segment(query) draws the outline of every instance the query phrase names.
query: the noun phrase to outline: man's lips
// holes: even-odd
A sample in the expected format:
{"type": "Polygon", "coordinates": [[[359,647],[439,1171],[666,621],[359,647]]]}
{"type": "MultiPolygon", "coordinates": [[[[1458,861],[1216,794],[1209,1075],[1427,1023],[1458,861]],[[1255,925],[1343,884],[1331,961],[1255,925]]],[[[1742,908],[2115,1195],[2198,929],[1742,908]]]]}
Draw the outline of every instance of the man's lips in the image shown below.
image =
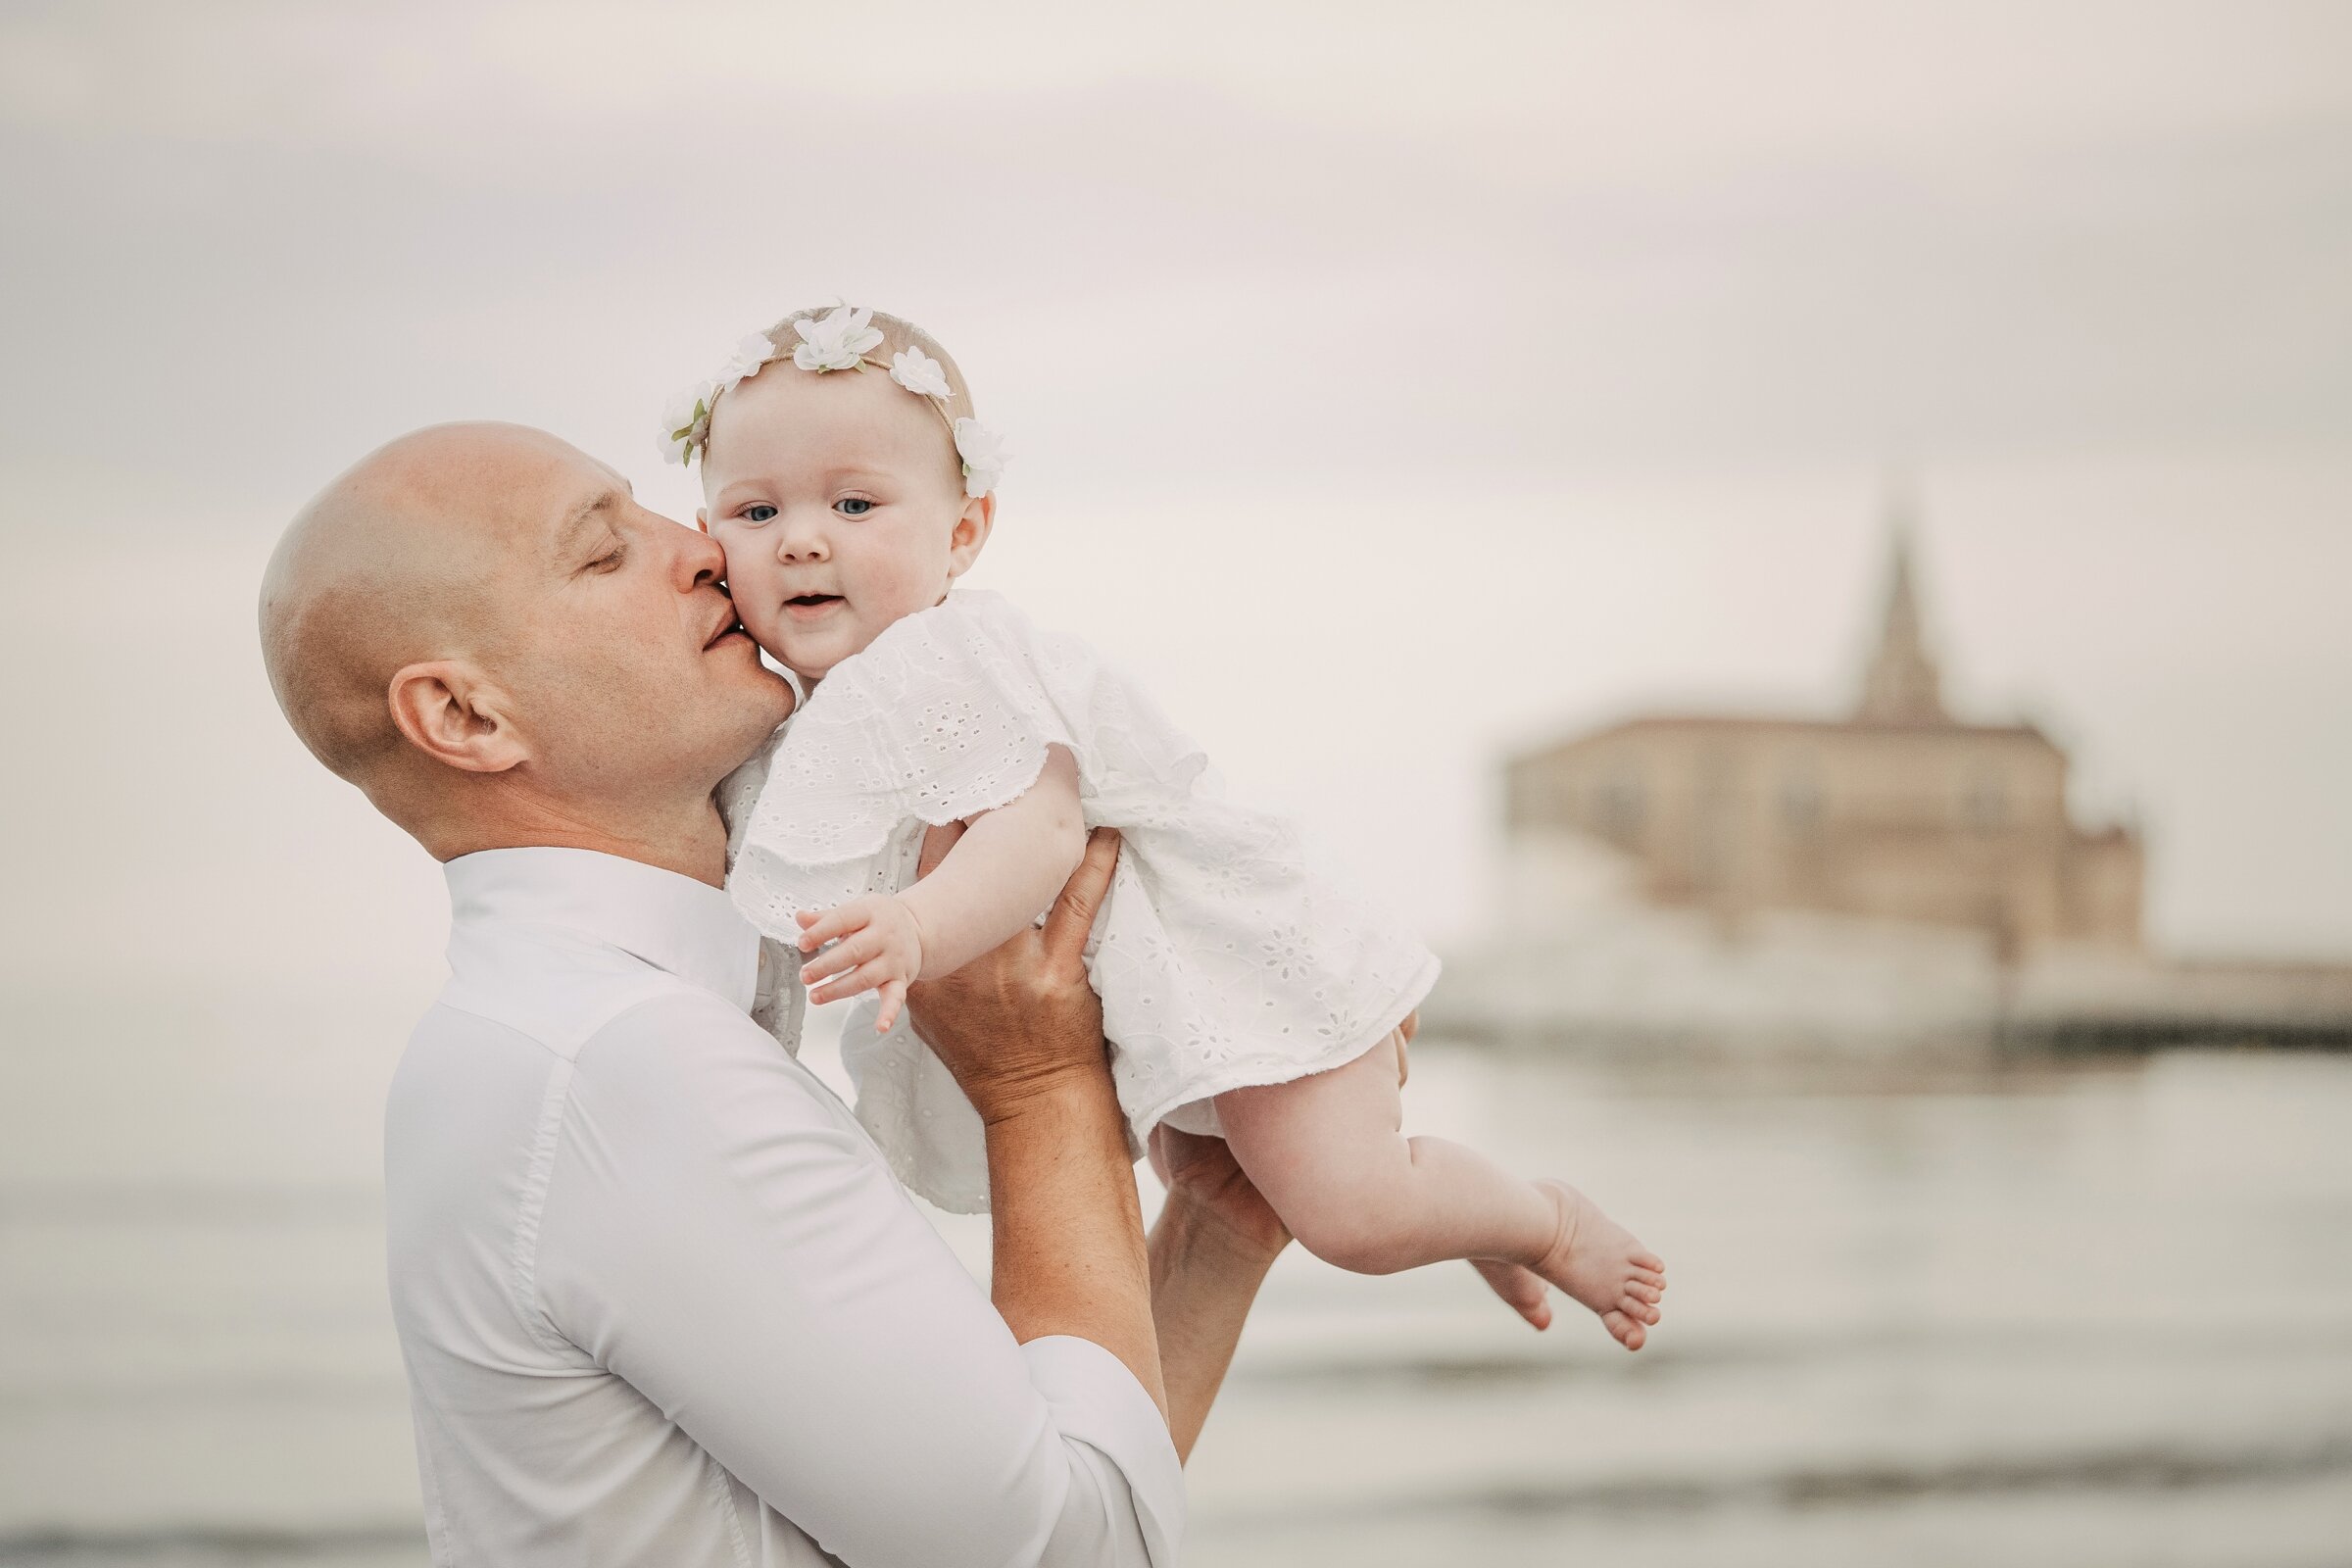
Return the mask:
{"type": "Polygon", "coordinates": [[[703,646],[705,651],[710,651],[734,636],[746,635],[742,624],[730,607],[722,620],[703,646]]]}

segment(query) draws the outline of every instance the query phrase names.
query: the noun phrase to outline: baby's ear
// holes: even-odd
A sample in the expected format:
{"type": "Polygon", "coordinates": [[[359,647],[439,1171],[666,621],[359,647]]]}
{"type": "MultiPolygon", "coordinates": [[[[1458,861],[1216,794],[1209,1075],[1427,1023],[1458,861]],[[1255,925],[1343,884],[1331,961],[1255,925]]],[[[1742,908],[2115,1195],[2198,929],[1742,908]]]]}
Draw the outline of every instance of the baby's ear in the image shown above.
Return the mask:
{"type": "Polygon", "coordinates": [[[968,500],[952,532],[951,539],[950,565],[951,576],[958,576],[969,569],[976,561],[992,531],[996,497],[992,494],[968,500]]]}

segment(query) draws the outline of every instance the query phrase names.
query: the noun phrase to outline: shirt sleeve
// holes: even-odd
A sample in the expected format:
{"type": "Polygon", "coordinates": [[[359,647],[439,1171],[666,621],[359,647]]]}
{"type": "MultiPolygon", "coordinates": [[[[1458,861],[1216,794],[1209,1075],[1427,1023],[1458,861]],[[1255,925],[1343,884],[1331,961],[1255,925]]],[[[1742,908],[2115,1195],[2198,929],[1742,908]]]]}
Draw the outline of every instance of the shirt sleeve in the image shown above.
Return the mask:
{"type": "Polygon", "coordinates": [[[746,1018],[715,997],[647,1003],[607,1026],[579,1052],[563,1104],[541,1216],[520,1283],[547,1325],[631,1385],[762,1500],[853,1568],[944,1564],[1174,1568],[1183,1523],[1182,1472],[1160,1414],[1134,1375],[1102,1347],[1066,1336],[1018,1345],[984,1294],[902,1192],[864,1133],[834,1097],[746,1018]]]}

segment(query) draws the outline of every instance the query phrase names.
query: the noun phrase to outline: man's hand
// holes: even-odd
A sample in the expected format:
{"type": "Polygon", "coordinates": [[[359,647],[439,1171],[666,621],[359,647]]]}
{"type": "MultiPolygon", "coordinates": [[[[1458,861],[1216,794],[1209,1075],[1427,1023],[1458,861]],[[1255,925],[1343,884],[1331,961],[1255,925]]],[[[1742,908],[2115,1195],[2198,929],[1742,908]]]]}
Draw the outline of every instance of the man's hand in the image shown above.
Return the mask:
{"type": "Polygon", "coordinates": [[[1152,1165],[1168,1193],[1168,1205],[1188,1204],[1228,1232],[1236,1243],[1271,1256],[1291,1242],[1291,1232],[1237,1163],[1224,1140],[1186,1133],[1162,1123],[1153,1128],[1148,1149],[1152,1165]]]}
{"type": "MultiPolygon", "coordinates": [[[[1084,858],[1039,928],[1026,928],[1003,945],[941,979],[915,982],[907,994],[915,1031],[939,1056],[986,1122],[1015,1113],[1033,1096],[1078,1074],[1107,1074],[1101,1007],[1084,967],[1083,952],[1095,918],[1108,893],[1119,845],[1115,831],[1100,828],[1091,834],[1084,858]]],[[[937,863],[954,836],[936,831],[925,840],[924,861],[937,863]]]]}
{"type": "Polygon", "coordinates": [[[798,946],[805,955],[830,943],[823,953],[803,966],[802,979],[810,989],[810,1003],[825,1004],[872,991],[880,992],[880,1007],[875,1020],[876,1033],[886,1033],[898,1016],[910,984],[921,971],[924,938],[913,911],[899,898],[869,893],[821,913],[802,910],[795,916],[802,928],[798,946]]]}

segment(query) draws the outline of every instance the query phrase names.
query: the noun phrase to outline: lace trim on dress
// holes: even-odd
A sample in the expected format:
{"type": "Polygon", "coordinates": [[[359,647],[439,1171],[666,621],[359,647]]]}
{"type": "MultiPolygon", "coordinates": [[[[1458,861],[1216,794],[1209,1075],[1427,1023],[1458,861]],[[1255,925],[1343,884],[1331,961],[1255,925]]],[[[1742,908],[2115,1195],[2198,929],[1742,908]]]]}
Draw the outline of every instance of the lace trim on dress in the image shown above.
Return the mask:
{"type": "Polygon", "coordinates": [[[1069,729],[1041,684],[973,621],[936,610],[902,618],[825,680],[792,725],[791,744],[780,752],[750,835],[754,842],[806,863],[823,863],[874,854],[907,816],[938,826],[1006,805],[1037,782],[1050,745],[1073,746],[1069,729]],[[768,810],[812,797],[832,799],[849,808],[846,813],[802,810],[789,820],[768,810]]]}
{"type": "Polygon", "coordinates": [[[1013,802],[1038,781],[1052,746],[1060,745],[1079,758],[1082,801],[1093,792],[1088,766],[1053,698],[1030,670],[970,609],[969,600],[904,617],[827,676],[791,723],[790,743],[777,751],[753,811],[734,884],[739,907],[771,934],[784,935],[798,910],[827,907],[874,888],[868,862],[909,818],[934,826],[965,819],[1013,802]]]}

